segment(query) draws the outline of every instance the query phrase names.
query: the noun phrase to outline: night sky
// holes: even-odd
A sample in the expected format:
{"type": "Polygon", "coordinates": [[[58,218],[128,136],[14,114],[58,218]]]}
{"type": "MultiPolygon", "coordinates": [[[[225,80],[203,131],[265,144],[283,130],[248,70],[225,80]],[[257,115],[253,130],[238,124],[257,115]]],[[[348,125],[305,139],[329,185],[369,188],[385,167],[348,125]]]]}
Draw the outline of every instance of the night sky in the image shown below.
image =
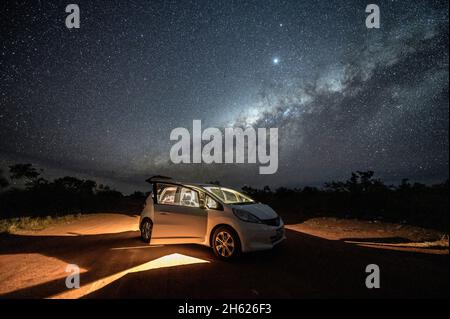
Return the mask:
{"type": "Polygon", "coordinates": [[[318,185],[331,180],[348,178],[351,171],[372,169],[383,181],[395,183],[404,178],[428,183],[441,182],[448,178],[449,143],[448,70],[448,1],[377,1],[381,11],[381,29],[366,29],[366,3],[360,0],[328,1],[167,1],[14,1],[2,0],[0,6],[0,166],[6,172],[8,164],[29,162],[44,169],[48,178],[69,175],[98,180],[123,191],[145,190],[145,179],[152,174],[165,174],[176,178],[203,182],[215,179],[231,186],[253,185],[289,186],[318,185]],[[169,140],[170,131],[178,126],[192,130],[193,119],[202,119],[203,128],[252,125],[256,127],[279,127],[279,169],[275,175],[258,175],[258,165],[202,164],[170,164],[169,151],[174,142],[169,140]],[[65,6],[77,2],[81,11],[81,29],[67,29],[65,6]]]}

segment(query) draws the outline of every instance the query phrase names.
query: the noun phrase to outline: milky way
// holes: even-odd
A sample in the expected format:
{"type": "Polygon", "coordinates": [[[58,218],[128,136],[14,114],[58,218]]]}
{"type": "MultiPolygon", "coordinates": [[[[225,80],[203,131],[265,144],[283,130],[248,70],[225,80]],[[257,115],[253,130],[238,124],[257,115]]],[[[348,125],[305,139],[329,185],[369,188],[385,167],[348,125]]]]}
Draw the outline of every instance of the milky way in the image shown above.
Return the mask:
{"type": "Polygon", "coordinates": [[[66,174],[103,181],[125,192],[146,187],[143,181],[150,174],[161,173],[199,181],[218,180],[233,186],[251,185],[298,186],[345,178],[354,170],[374,170],[379,178],[394,183],[404,178],[426,182],[439,182],[448,177],[448,1],[377,1],[381,11],[381,28],[366,29],[365,2],[357,1],[148,1],[135,1],[77,2],[81,12],[81,28],[68,30],[65,25],[65,3],[54,1],[1,1],[0,86],[0,165],[5,171],[7,165],[18,162],[30,162],[44,169],[50,178],[66,174]],[[223,127],[232,126],[278,127],[280,140],[279,169],[275,175],[258,175],[258,165],[174,165],[169,162],[170,132],[175,127],[191,128],[193,119],[201,119],[205,126],[223,127]]]}

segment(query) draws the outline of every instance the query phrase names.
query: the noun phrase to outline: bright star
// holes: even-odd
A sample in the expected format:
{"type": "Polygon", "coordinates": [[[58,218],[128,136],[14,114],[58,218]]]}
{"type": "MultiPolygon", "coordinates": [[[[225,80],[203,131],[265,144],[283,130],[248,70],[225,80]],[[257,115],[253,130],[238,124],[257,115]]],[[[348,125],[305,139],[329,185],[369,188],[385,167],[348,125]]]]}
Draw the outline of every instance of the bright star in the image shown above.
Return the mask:
{"type": "Polygon", "coordinates": [[[275,64],[275,65],[279,64],[279,58],[274,58],[273,60],[273,64],[275,64]]]}

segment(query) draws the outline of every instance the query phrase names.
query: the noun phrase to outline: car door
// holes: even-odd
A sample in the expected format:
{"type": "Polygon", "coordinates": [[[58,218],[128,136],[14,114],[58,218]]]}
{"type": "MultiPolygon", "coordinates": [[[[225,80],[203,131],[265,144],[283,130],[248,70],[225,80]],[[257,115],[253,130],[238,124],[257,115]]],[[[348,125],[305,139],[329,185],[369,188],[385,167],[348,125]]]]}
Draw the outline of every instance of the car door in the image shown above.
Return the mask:
{"type": "Polygon", "coordinates": [[[157,199],[154,208],[154,222],[152,238],[152,243],[194,243],[203,242],[206,233],[207,217],[207,209],[200,207],[199,194],[196,190],[180,185],[164,184],[157,183],[156,188],[157,199]]]}

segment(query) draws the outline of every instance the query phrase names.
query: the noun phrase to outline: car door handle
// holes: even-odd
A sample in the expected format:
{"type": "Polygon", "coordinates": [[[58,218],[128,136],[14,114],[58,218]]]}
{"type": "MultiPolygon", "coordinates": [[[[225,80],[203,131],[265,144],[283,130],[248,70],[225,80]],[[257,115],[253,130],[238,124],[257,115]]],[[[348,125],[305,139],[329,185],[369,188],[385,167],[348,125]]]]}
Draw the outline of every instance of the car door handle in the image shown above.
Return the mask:
{"type": "Polygon", "coordinates": [[[160,215],[170,215],[170,213],[166,212],[160,212],[160,215]]]}

